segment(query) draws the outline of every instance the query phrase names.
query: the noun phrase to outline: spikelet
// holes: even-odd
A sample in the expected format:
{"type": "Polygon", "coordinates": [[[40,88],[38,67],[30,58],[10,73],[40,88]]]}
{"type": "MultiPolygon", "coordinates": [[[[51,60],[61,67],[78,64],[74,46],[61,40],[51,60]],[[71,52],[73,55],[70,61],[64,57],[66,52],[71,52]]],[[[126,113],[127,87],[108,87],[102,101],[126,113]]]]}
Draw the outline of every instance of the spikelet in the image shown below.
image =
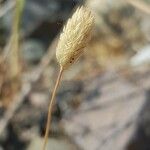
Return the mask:
{"type": "Polygon", "coordinates": [[[69,19],[60,36],[60,39],[58,43],[56,53],[56,57],[60,65],[63,69],[65,69],[67,68],[77,60],[83,52],[85,47],[88,42],[90,38],[91,32],[94,22],[94,18],[91,13],[88,9],[83,7],[79,7],[75,12],[71,18],[69,19]]]}

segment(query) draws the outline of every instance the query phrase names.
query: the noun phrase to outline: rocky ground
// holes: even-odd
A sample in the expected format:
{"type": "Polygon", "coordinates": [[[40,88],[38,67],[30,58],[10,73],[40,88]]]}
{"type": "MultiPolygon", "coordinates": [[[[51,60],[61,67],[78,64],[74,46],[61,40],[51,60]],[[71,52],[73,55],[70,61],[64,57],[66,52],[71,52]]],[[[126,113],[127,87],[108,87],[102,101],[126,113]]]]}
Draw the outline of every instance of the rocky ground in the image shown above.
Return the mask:
{"type": "MultiPolygon", "coordinates": [[[[68,0],[42,0],[27,0],[22,19],[20,47],[23,61],[21,62],[23,66],[21,81],[22,85],[19,91],[12,96],[7,96],[8,106],[3,107],[4,99],[0,92],[0,149],[5,150],[30,150],[39,149],[42,145],[47,113],[49,98],[51,94],[58,69],[55,57],[55,50],[59,33],[64,23],[78,4],[84,4],[93,10],[95,17],[95,26],[92,39],[87,48],[86,52],[79,62],[69,70],[65,72],[63,80],[56,97],[57,102],[53,112],[52,125],[51,132],[49,136],[48,149],[57,150],[130,150],[150,150],[149,118],[150,114],[149,109],[150,105],[149,101],[150,97],[150,80],[149,57],[144,56],[148,56],[150,49],[149,43],[150,39],[150,23],[149,19],[150,15],[149,10],[149,1],[134,1],[112,0],[108,1],[104,0],[85,0],[87,1],[77,0],[72,1],[68,0]]],[[[8,40],[10,34],[12,11],[15,5],[9,0],[3,0],[1,6],[11,7],[5,13],[0,8],[0,52],[2,52],[8,40]]],[[[0,84],[4,77],[5,70],[0,68],[0,84]]]]}

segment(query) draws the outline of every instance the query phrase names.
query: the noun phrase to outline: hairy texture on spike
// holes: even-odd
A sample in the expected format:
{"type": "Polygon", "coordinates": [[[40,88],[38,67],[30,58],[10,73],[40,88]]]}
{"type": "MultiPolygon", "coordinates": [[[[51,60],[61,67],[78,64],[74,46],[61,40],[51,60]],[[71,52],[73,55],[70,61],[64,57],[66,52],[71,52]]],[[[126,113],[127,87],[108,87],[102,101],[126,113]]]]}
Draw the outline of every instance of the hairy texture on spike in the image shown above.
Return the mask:
{"type": "Polygon", "coordinates": [[[56,52],[56,56],[59,63],[62,68],[65,69],[67,68],[76,61],[83,52],[85,47],[88,42],[90,38],[91,32],[94,22],[94,18],[91,13],[87,8],[81,7],[77,9],[73,15],[68,21],[66,25],[63,29],[63,31],[60,36],[60,40],[59,40],[56,52]]]}

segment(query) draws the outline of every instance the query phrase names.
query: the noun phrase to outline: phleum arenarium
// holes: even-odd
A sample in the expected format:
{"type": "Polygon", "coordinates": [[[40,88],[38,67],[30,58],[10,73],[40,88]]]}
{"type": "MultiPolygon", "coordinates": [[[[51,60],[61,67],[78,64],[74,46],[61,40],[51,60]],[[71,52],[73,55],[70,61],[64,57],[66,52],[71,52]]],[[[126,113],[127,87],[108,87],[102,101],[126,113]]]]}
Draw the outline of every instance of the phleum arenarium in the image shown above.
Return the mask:
{"type": "Polygon", "coordinates": [[[65,70],[67,68],[76,61],[83,52],[85,47],[88,42],[90,38],[92,28],[94,20],[94,19],[91,13],[87,8],[81,7],[77,9],[73,15],[72,18],[69,19],[66,25],[63,29],[62,33],[61,33],[56,52],[56,56],[59,63],[65,70]]]}
{"type": "Polygon", "coordinates": [[[94,23],[94,19],[89,9],[82,7],[81,7],[77,9],[73,15],[68,21],[66,25],[63,29],[62,33],[61,33],[56,52],[56,56],[60,66],[60,71],[58,75],[54,89],[52,93],[48,110],[48,115],[47,119],[46,130],[44,139],[43,150],[47,149],[46,148],[46,144],[48,139],[49,130],[50,128],[52,109],[55,101],[54,97],[55,99],[56,92],[62,76],[64,70],[66,69],[77,60],[82,53],[83,53],[84,49],[90,38],[92,29],[94,23]]]}

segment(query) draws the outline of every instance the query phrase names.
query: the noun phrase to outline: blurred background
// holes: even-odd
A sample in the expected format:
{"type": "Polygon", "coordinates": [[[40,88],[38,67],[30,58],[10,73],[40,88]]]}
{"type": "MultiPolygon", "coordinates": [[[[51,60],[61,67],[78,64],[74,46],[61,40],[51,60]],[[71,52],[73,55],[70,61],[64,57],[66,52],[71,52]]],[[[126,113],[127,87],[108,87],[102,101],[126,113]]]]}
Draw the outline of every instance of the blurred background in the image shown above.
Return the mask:
{"type": "Polygon", "coordinates": [[[87,47],[84,54],[77,63],[73,65],[70,69],[65,71],[62,82],[57,93],[55,107],[53,111],[51,131],[49,137],[47,149],[52,150],[150,150],[150,0],[0,0],[0,150],[36,150],[42,148],[43,138],[45,131],[45,127],[49,101],[50,96],[53,89],[59,68],[55,55],[56,48],[62,28],[66,21],[73,13],[77,7],[83,5],[90,8],[95,17],[95,25],[93,31],[92,38],[87,47]]]}

